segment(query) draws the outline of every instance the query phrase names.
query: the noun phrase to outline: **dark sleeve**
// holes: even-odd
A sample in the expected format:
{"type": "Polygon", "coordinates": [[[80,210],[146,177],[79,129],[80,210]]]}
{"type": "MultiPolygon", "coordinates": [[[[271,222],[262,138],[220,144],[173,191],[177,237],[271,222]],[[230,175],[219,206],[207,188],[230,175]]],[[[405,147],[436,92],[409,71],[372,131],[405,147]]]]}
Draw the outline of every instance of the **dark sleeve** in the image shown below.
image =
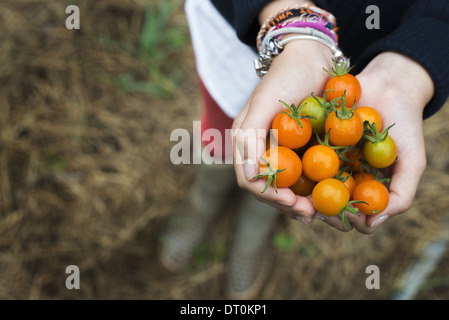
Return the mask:
{"type": "MultiPolygon", "coordinates": [[[[422,65],[428,72],[433,80],[435,88],[435,92],[433,97],[424,110],[424,118],[427,118],[436,113],[445,103],[449,96],[449,65],[448,61],[449,57],[449,1],[445,0],[428,0],[417,2],[407,10],[401,21],[400,26],[388,35],[368,46],[362,54],[360,60],[362,64],[368,62],[378,54],[385,51],[394,51],[405,55],[413,59],[422,65]]],[[[382,21],[380,26],[382,29],[382,21]]]]}
{"type": "Polygon", "coordinates": [[[273,0],[211,0],[214,5],[231,25],[233,26],[236,31],[238,38],[244,43],[250,46],[255,50],[256,48],[256,38],[260,28],[260,25],[258,21],[258,15],[261,9],[268,3],[273,0]]]}
{"type": "Polygon", "coordinates": [[[339,29],[339,44],[346,56],[351,57],[351,62],[355,63],[354,73],[358,73],[377,55],[386,51],[394,51],[405,55],[421,64],[430,75],[434,83],[435,89],[434,96],[425,108],[423,117],[427,118],[436,113],[445,103],[449,97],[449,65],[448,61],[449,55],[449,0],[397,0],[393,1],[379,0],[362,1],[334,0],[314,0],[315,4],[335,15],[339,29]],[[380,12],[380,29],[367,29],[365,22],[369,14],[365,12],[367,6],[372,4],[377,5],[380,12]]]}
{"type": "MultiPolygon", "coordinates": [[[[351,63],[355,64],[354,73],[360,72],[376,55],[386,51],[393,51],[406,55],[421,64],[429,73],[434,82],[435,92],[433,97],[424,110],[424,119],[434,114],[442,107],[449,97],[449,64],[447,60],[449,56],[449,0],[315,0],[314,3],[319,7],[330,12],[335,16],[339,30],[339,45],[345,55],[351,58],[351,63]],[[365,13],[367,5],[378,5],[380,13],[380,29],[367,29],[365,22],[369,14],[365,13]]],[[[260,25],[257,20],[257,16],[262,7],[272,0],[212,0],[212,2],[234,28],[239,39],[256,50],[256,38],[260,25]]]]}

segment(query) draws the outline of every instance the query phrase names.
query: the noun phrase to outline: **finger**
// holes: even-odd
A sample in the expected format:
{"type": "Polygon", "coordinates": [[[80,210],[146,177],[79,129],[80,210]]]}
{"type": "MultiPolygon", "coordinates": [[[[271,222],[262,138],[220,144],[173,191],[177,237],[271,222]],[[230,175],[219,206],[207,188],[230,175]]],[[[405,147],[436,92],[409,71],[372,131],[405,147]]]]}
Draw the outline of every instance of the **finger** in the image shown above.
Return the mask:
{"type": "MultiPolygon", "coordinates": [[[[271,124],[271,120],[277,112],[276,108],[269,105],[270,99],[264,99],[266,107],[264,112],[260,112],[260,107],[253,107],[261,105],[257,94],[253,94],[249,99],[242,111],[234,121],[233,126],[233,132],[235,163],[237,165],[245,165],[239,174],[243,174],[240,178],[244,177],[248,180],[251,180],[253,176],[257,174],[255,171],[255,166],[258,162],[262,154],[266,149],[266,140],[271,124]]],[[[243,179],[240,181],[245,184],[243,179]]]]}
{"type": "Polygon", "coordinates": [[[378,227],[376,228],[370,227],[372,226],[368,224],[367,220],[368,216],[362,213],[359,213],[359,217],[358,215],[347,212],[346,215],[349,224],[355,229],[359,232],[365,234],[370,234],[376,231],[378,227]]]}
{"type": "Polygon", "coordinates": [[[345,232],[352,231],[353,227],[347,223],[343,224],[340,215],[336,216],[327,216],[317,212],[313,217],[317,219],[322,221],[332,227],[340,231],[345,232]]]}
{"type": "MultiPolygon", "coordinates": [[[[248,100],[234,120],[232,126],[232,134],[233,156],[233,161],[234,165],[243,161],[240,156],[240,155],[241,154],[236,152],[236,136],[235,132],[239,132],[241,126],[243,122],[246,117],[249,107],[249,105],[251,101],[252,95],[251,95],[248,100]]],[[[236,172],[237,174],[237,169],[236,172]]]]}
{"type": "Polygon", "coordinates": [[[304,216],[307,222],[308,221],[313,221],[313,216],[316,212],[315,208],[310,198],[311,197],[304,197],[296,195],[296,200],[292,208],[295,212],[300,212],[302,216],[304,216]]]}
{"type": "Polygon", "coordinates": [[[248,181],[251,181],[258,173],[258,163],[261,156],[266,149],[266,134],[260,132],[261,130],[245,126],[245,128],[241,127],[233,131],[234,139],[234,162],[238,181],[241,186],[245,188],[248,186],[248,181]]]}
{"type": "MultiPolygon", "coordinates": [[[[264,178],[254,178],[258,173],[259,168],[257,163],[253,163],[252,160],[246,159],[242,163],[238,163],[242,160],[235,160],[237,161],[234,166],[239,186],[252,192],[260,200],[264,200],[269,203],[275,203],[286,206],[291,207],[296,203],[296,195],[288,188],[279,188],[275,189],[271,184],[265,189],[267,182],[264,178]]],[[[236,154],[236,159],[242,157],[237,149],[236,154]]],[[[310,210],[310,206],[306,209],[310,210]]]]}
{"type": "Polygon", "coordinates": [[[238,129],[242,126],[241,125],[246,117],[251,101],[253,95],[251,94],[247,101],[234,120],[232,126],[232,130],[238,129]]]}
{"type": "Polygon", "coordinates": [[[412,206],[418,186],[420,180],[425,169],[425,156],[420,156],[416,154],[412,157],[408,157],[405,153],[396,162],[393,169],[393,173],[391,177],[389,189],[389,202],[386,209],[381,214],[373,216],[369,216],[366,223],[372,227],[378,226],[382,223],[389,217],[406,212],[412,206]]]}
{"type": "MultiPolygon", "coordinates": [[[[234,138],[234,153],[235,169],[238,183],[240,187],[247,189],[256,194],[261,192],[264,188],[260,186],[262,182],[254,183],[254,178],[259,172],[259,160],[266,149],[266,138],[271,127],[271,120],[281,107],[279,101],[275,102],[271,101],[274,106],[270,106],[270,101],[269,96],[263,99],[267,109],[262,113],[260,107],[255,107],[251,108],[251,105],[261,106],[260,94],[251,97],[241,117],[236,120],[235,129],[233,132],[234,138]]],[[[295,201],[295,197],[291,190],[282,191],[277,193],[271,187],[262,195],[269,201],[279,201],[292,205],[295,201]]],[[[261,178],[260,181],[265,181],[261,178]]]]}
{"type": "Polygon", "coordinates": [[[248,184],[248,190],[252,191],[258,200],[266,202],[270,204],[276,204],[294,210],[293,207],[296,201],[296,198],[293,192],[288,188],[277,188],[277,192],[271,184],[263,193],[263,190],[266,183],[265,179],[261,178],[248,184]]]}
{"type": "Polygon", "coordinates": [[[297,210],[297,204],[293,205],[294,206],[290,205],[280,202],[276,202],[270,201],[263,197],[257,196],[256,194],[256,198],[261,201],[266,203],[272,206],[278,210],[287,217],[291,219],[294,219],[306,224],[313,222],[315,220],[311,216],[307,215],[302,211],[301,210],[297,210]]]}
{"type": "Polygon", "coordinates": [[[383,225],[383,224],[390,216],[386,213],[379,213],[375,218],[375,219],[367,219],[367,225],[369,225],[370,231],[369,233],[373,233],[374,232],[383,225]],[[372,220],[372,222],[370,221],[372,220]],[[368,222],[369,221],[371,222],[368,222]]]}

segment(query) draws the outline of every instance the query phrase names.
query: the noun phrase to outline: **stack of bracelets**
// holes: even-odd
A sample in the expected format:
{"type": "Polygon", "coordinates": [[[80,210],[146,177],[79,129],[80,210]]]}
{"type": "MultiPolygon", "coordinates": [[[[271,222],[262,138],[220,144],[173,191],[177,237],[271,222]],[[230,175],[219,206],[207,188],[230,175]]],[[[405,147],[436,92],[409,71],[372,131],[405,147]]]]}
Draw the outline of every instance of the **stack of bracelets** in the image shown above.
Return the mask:
{"type": "Polygon", "coordinates": [[[342,63],[349,63],[341,51],[338,47],[338,41],[336,21],[333,15],[322,9],[305,4],[288,7],[276,12],[267,19],[262,26],[257,37],[258,58],[254,60],[254,66],[259,77],[262,78],[268,71],[275,56],[279,55],[282,51],[285,44],[291,41],[303,39],[310,40],[314,40],[322,43],[329,47],[333,55],[333,60],[339,65],[342,63]],[[281,38],[288,33],[288,38],[281,38]]]}

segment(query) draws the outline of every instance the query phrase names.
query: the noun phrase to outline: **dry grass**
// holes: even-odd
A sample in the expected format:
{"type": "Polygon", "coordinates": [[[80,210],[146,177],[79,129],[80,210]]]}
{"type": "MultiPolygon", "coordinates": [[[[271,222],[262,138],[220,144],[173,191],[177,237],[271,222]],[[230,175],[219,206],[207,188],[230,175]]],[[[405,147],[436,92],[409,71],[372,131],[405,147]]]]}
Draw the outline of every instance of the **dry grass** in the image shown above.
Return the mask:
{"type": "MultiPolygon", "coordinates": [[[[194,173],[194,166],[174,166],[169,162],[170,132],[176,128],[191,128],[193,119],[198,119],[199,105],[191,47],[187,46],[182,53],[169,56],[163,68],[176,64],[182,79],[174,96],[167,99],[143,92],[124,92],[112,81],[122,74],[132,71],[138,79],[146,80],[148,66],[132,49],[138,47],[146,1],[117,0],[77,1],[82,13],[80,32],[65,29],[65,8],[71,1],[4,0],[0,5],[0,140],[0,299],[221,299],[226,259],[222,249],[230,239],[229,223],[220,224],[199,253],[191,268],[181,275],[170,275],[160,267],[156,259],[157,244],[174,203],[184,194],[194,173]],[[81,272],[81,290],[65,289],[65,267],[72,264],[78,265],[81,272]]],[[[337,232],[323,224],[315,223],[310,227],[283,220],[275,232],[292,238],[292,244],[286,251],[274,246],[275,266],[260,299],[389,299],[400,277],[416,256],[420,248],[440,230],[442,221],[449,211],[448,107],[425,122],[425,132],[428,154],[428,168],[422,180],[413,208],[407,213],[390,221],[373,236],[337,232]],[[381,290],[367,290],[365,268],[373,263],[381,269],[381,290]]],[[[433,278],[432,286],[422,289],[420,297],[427,299],[449,298],[448,274],[445,268],[449,257],[447,252],[433,278]]],[[[187,28],[181,6],[170,22],[183,27],[188,36],[187,28]]]]}

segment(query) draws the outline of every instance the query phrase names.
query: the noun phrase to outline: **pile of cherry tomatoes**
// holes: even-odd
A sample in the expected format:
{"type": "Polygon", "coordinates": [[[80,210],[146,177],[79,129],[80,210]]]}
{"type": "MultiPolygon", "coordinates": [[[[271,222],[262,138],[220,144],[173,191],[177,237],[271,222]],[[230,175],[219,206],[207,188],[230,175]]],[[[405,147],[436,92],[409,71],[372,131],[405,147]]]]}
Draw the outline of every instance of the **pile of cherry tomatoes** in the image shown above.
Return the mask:
{"type": "Polygon", "coordinates": [[[310,196],[317,212],[329,216],[336,216],[340,214],[344,225],[346,211],[359,215],[359,212],[369,215],[379,214],[386,208],[389,200],[388,182],[389,178],[384,176],[383,169],[392,165],[398,156],[395,141],[388,135],[388,131],[394,124],[383,130],[383,119],[375,108],[367,106],[356,106],[362,94],[362,87],[356,77],[349,73],[350,69],[344,64],[340,66],[335,65],[330,73],[331,77],[326,84],[322,97],[312,94],[297,106],[281,101],[287,108],[276,115],[272,122],[272,135],[268,137],[267,149],[260,159],[260,174],[254,178],[263,178],[267,181],[263,193],[271,185],[275,188],[289,188],[296,194],[302,196],[310,196]]]}

